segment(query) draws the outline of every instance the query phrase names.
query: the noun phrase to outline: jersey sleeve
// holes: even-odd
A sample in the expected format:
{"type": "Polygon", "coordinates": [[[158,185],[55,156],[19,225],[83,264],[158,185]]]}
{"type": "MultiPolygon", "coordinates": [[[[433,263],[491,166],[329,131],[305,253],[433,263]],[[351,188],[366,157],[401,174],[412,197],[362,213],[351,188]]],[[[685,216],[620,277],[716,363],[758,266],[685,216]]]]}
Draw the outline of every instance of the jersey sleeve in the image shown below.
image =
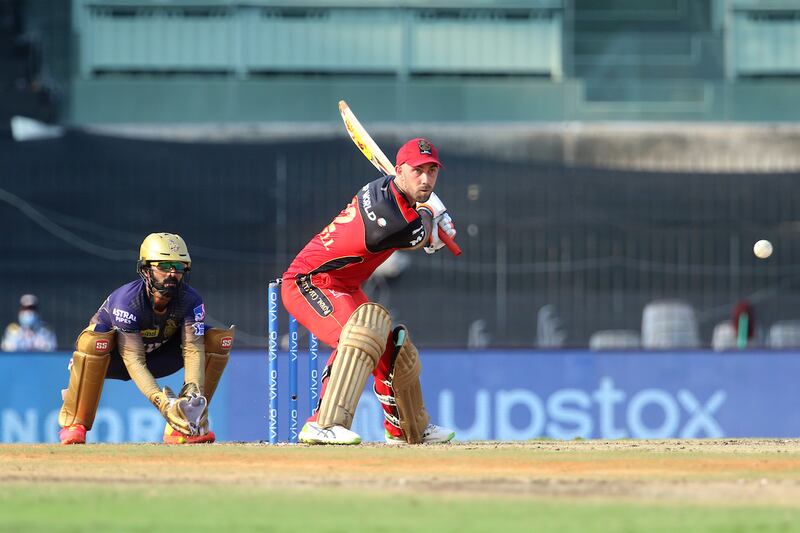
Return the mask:
{"type": "Polygon", "coordinates": [[[204,353],[205,310],[202,298],[194,292],[194,300],[189,306],[183,321],[182,333],[182,342],[184,361],[184,383],[196,383],[200,388],[204,385],[205,351],[204,353]]]}
{"type": "Polygon", "coordinates": [[[368,250],[374,253],[390,249],[412,248],[424,240],[426,236],[426,232],[420,216],[414,209],[398,198],[398,194],[389,179],[371,182],[363,187],[358,193],[358,205],[365,228],[365,243],[368,250]]]}
{"type": "Polygon", "coordinates": [[[106,301],[101,308],[101,312],[104,308],[108,315],[108,319],[112,327],[123,332],[139,332],[141,328],[139,323],[139,319],[130,299],[121,297],[114,292],[106,301]]]}
{"type": "Polygon", "coordinates": [[[205,326],[204,322],[206,317],[205,312],[204,303],[201,297],[195,293],[193,300],[187,307],[186,315],[182,318],[186,333],[192,333],[198,337],[203,337],[205,326]]]}

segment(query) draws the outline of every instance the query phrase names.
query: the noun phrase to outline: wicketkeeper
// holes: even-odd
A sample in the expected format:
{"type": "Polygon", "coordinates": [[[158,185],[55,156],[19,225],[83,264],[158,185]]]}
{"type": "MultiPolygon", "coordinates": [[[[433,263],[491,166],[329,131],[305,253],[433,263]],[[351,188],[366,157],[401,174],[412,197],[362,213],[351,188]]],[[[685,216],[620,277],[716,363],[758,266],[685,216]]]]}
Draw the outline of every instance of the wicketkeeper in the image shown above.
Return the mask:
{"type": "Polygon", "coordinates": [[[382,177],[363,186],[337,217],[309,242],[297,256],[283,276],[282,299],[287,310],[319,339],[334,348],[323,373],[320,400],[314,413],[300,431],[299,441],[311,444],[359,444],[362,438],[350,429],[359,399],[370,372],[374,377],[374,390],[383,407],[385,418],[385,440],[389,443],[434,443],[451,441],[454,431],[430,423],[420,385],[421,361],[404,325],[393,326],[389,312],[378,304],[370,302],[360,286],[395,250],[424,248],[430,255],[444,246],[438,235],[437,227],[452,237],[457,233],[445,206],[433,191],[441,165],[436,148],[427,139],[417,138],[405,143],[397,153],[395,176],[382,177]]]}
{"type": "Polygon", "coordinates": [[[63,405],[59,415],[60,439],[63,444],[83,444],[93,424],[105,379],[131,380],[166,420],[163,442],[171,444],[204,443],[214,442],[215,436],[208,426],[208,407],[227,363],[233,340],[234,328],[226,329],[205,328],[205,311],[202,298],[185,280],[191,268],[191,259],[185,242],[178,234],[154,233],[147,236],[141,245],[137,267],[140,279],[126,284],[111,293],[78,337],[75,351],[69,364],[70,376],[68,388],[62,391],[63,405]],[[184,384],[177,395],[167,387],[161,389],[155,380],[172,374],[184,367],[184,384]]]}

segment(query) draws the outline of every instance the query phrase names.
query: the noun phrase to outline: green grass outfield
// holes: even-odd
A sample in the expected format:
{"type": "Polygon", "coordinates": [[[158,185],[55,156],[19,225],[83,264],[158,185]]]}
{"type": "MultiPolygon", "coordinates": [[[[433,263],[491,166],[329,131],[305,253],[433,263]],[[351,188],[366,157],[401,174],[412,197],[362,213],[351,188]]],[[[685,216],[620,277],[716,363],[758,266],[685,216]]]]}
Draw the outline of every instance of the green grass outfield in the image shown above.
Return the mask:
{"type": "Polygon", "coordinates": [[[658,531],[800,531],[800,441],[708,441],[536,442],[519,444],[467,443],[445,446],[394,447],[375,445],[349,448],[228,444],[206,446],[96,445],[65,447],[54,445],[0,445],[0,531],[296,531],[319,532],[348,531],[527,531],[593,532],[658,531]]]}

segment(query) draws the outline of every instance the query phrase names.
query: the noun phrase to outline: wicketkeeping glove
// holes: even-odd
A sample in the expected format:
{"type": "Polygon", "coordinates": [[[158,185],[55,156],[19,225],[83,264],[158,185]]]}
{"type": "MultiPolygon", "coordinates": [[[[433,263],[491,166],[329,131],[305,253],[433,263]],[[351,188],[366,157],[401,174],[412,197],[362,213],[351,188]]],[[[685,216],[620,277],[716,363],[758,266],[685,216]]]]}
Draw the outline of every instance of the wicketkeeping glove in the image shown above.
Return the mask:
{"type": "Polygon", "coordinates": [[[208,423],[208,403],[206,398],[200,393],[199,386],[194,383],[185,383],[179,394],[179,400],[186,400],[186,404],[182,408],[185,415],[189,423],[189,427],[193,435],[200,434],[202,427],[207,427],[208,423]]]}
{"type": "MultiPolygon", "coordinates": [[[[197,406],[192,406],[187,398],[178,398],[169,387],[164,387],[163,390],[153,394],[150,398],[150,400],[163,416],[169,425],[182,434],[191,436],[197,434],[196,417],[197,406]],[[195,417],[195,420],[190,421],[189,416],[195,417]],[[188,417],[186,411],[188,406],[189,415],[188,417]]],[[[205,408],[205,398],[199,396],[202,400],[204,410],[205,408]]]]}

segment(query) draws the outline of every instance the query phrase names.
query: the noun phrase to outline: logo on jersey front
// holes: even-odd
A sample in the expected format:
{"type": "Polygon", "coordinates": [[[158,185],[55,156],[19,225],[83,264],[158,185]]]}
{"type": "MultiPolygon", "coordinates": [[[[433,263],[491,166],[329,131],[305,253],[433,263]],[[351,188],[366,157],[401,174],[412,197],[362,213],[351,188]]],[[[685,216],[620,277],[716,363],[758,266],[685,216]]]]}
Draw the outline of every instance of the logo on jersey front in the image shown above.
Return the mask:
{"type": "Polygon", "coordinates": [[[327,251],[334,243],[334,234],[338,225],[346,224],[355,219],[357,211],[356,202],[356,197],[354,197],[350,203],[344,208],[336,218],[317,235],[327,251]]]}
{"type": "Polygon", "coordinates": [[[150,353],[160,347],[165,343],[163,342],[157,342],[150,344],[146,343],[144,344],[146,353],[150,353]]]}
{"type": "Polygon", "coordinates": [[[141,330],[141,336],[144,338],[155,338],[158,336],[160,328],[157,325],[154,329],[149,329],[141,330]]]}
{"type": "Polygon", "coordinates": [[[203,322],[199,322],[192,325],[193,329],[196,336],[202,336],[204,335],[205,327],[203,322]]]}
{"type": "Polygon", "coordinates": [[[177,329],[177,325],[175,321],[172,319],[168,319],[165,326],[164,333],[165,338],[169,338],[170,337],[175,333],[177,329]]]}
{"type": "Polygon", "coordinates": [[[205,316],[205,313],[204,304],[201,304],[193,309],[194,316],[194,320],[197,322],[204,320],[205,316]]]}

